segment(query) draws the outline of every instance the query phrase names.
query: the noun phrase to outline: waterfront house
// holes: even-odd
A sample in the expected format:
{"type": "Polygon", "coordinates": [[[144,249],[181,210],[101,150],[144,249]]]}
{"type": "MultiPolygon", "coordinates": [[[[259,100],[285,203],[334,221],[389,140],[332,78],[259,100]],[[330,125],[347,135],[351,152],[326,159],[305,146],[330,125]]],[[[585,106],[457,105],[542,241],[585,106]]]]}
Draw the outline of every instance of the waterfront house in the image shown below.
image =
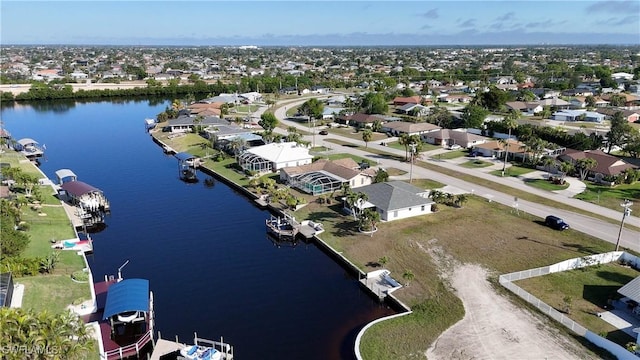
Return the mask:
{"type": "Polygon", "coordinates": [[[186,115],[177,117],[176,119],[170,119],[166,128],[169,130],[166,130],[173,133],[188,132],[192,132],[195,126],[201,126],[204,128],[211,126],[224,125],[228,125],[229,122],[216,116],[211,116],[203,117],[199,120],[197,116],[189,116],[186,115]]]}
{"type": "Polygon", "coordinates": [[[313,156],[309,154],[309,149],[301,146],[294,142],[285,142],[283,143],[272,143],[252,148],[246,150],[237,157],[237,161],[243,170],[260,173],[272,172],[276,172],[285,167],[300,166],[312,163],[313,156]]]}
{"type": "MultiPolygon", "coordinates": [[[[431,213],[434,202],[428,197],[429,191],[417,187],[402,181],[393,181],[389,182],[376,183],[358,188],[357,191],[366,194],[367,200],[360,205],[360,209],[372,208],[379,213],[381,221],[393,221],[431,213]]],[[[345,209],[350,211],[345,203],[345,209]]]]}
{"type": "Polygon", "coordinates": [[[341,189],[342,185],[346,183],[352,188],[356,188],[371,184],[375,175],[375,170],[371,168],[361,169],[360,165],[354,160],[349,158],[334,160],[320,159],[310,164],[292,167],[284,167],[280,173],[280,178],[283,182],[310,194],[317,195],[335,191],[341,189]]]}

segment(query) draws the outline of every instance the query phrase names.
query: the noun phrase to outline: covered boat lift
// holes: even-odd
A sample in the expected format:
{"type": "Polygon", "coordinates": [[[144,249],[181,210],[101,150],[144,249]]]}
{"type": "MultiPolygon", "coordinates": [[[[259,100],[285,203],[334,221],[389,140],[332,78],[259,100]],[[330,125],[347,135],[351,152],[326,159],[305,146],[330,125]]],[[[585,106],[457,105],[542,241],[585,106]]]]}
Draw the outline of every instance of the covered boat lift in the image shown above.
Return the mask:
{"type": "Polygon", "coordinates": [[[38,142],[30,138],[19,139],[16,143],[17,144],[15,149],[20,152],[28,158],[34,159],[44,156],[44,146],[41,147],[38,142]]]}
{"type": "Polygon", "coordinates": [[[181,180],[188,182],[196,182],[198,181],[196,169],[200,164],[200,159],[197,157],[187,152],[179,152],[174,155],[179,160],[178,164],[179,176],[181,180]]]}
{"type": "Polygon", "coordinates": [[[60,169],[55,172],[56,177],[58,181],[58,185],[62,185],[64,182],[71,181],[77,181],[77,176],[72,170],[68,169],[60,169]]]}

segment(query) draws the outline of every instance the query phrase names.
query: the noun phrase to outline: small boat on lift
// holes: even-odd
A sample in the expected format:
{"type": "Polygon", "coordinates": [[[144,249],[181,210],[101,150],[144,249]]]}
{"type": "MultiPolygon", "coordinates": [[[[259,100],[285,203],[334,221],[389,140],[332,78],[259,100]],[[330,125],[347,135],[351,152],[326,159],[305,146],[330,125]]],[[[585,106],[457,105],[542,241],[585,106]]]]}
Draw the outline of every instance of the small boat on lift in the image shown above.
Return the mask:
{"type": "Polygon", "coordinates": [[[86,183],[77,180],[77,175],[68,169],[61,169],[55,172],[58,182],[58,198],[76,207],[76,215],[82,219],[85,226],[92,227],[104,223],[105,215],[110,213],[110,204],[102,191],[86,183]]]}
{"type": "Polygon", "coordinates": [[[145,119],[145,129],[148,131],[155,128],[157,123],[155,119],[150,118],[146,118],[148,119],[145,119]]]}
{"type": "Polygon", "coordinates": [[[282,237],[295,238],[299,231],[299,225],[293,216],[284,213],[284,217],[279,217],[271,215],[269,219],[266,219],[266,228],[267,232],[279,238],[282,237]]]}
{"type": "Polygon", "coordinates": [[[44,151],[46,148],[45,144],[41,146],[38,142],[32,139],[28,138],[24,138],[17,141],[14,146],[15,150],[20,152],[30,160],[37,160],[44,156],[44,151]]]}

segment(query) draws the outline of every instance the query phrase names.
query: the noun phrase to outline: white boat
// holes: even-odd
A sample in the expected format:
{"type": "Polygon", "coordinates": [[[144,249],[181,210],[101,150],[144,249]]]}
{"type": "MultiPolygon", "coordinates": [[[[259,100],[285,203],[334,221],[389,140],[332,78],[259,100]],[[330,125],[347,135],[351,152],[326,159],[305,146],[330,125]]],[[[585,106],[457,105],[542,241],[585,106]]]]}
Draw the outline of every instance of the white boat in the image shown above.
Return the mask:
{"type": "Polygon", "coordinates": [[[212,347],[197,345],[188,345],[180,350],[180,355],[186,359],[195,360],[223,360],[223,354],[217,350],[212,347]]]}
{"type": "Polygon", "coordinates": [[[156,120],[151,118],[147,118],[146,120],[145,118],[145,126],[147,130],[148,130],[152,129],[156,127],[156,120]]]}

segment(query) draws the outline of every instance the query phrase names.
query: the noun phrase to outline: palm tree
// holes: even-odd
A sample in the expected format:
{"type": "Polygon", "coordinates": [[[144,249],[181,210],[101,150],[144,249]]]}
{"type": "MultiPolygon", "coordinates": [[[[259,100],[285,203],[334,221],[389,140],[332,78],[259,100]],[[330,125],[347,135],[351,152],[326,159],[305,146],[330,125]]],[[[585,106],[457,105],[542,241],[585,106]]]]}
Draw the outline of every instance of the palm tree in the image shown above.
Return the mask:
{"type": "Polygon", "coordinates": [[[384,265],[385,265],[389,262],[389,258],[387,256],[383,256],[378,259],[377,263],[381,265],[380,266],[384,267],[384,265]]]}
{"type": "Polygon", "coordinates": [[[551,157],[545,157],[542,162],[543,166],[544,166],[548,173],[548,178],[551,179],[551,169],[556,163],[555,159],[551,157]]]}
{"type": "Polygon", "coordinates": [[[508,135],[507,142],[505,148],[505,155],[503,167],[501,174],[503,177],[506,169],[506,164],[508,160],[508,155],[511,136],[511,131],[517,127],[517,121],[520,117],[520,111],[516,110],[511,110],[507,116],[506,115],[503,121],[503,125],[508,129],[508,135]]]}
{"type": "Polygon", "coordinates": [[[561,183],[565,184],[564,183],[566,175],[570,173],[574,168],[573,164],[572,164],[568,162],[561,162],[560,165],[561,179],[561,183]]]}
{"type": "Polygon", "coordinates": [[[405,286],[409,287],[411,281],[415,278],[415,276],[412,271],[407,269],[402,275],[406,282],[405,286]]]}
{"type": "Polygon", "coordinates": [[[575,164],[575,168],[579,171],[581,181],[585,179],[589,171],[597,166],[597,162],[595,159],[591,158],[581,158],[583,159],[578,159],[575,164]]]}
{"type": "Polygon", "coordinates": [[[368,196],[361,192],[356,193],[352,192],[347,195],[346,200],[349,207],[354,217],[354,220],[358,220],[360,216],[364,202],[368,200],[368,196]]]}
{"type": "Polygon", "coordinates": [[[411,143],[412,140],[410,135],[406,133],[403,133],[398,140],[399,144],[403,145],[405,148],[405,161],[408,161],[409,147],[411,143]]]}
{"type": "Polygon", "coordinates": [[[372,131],[369,129],[365,129],[362,134],[362,138],[365,143],[365,147],[368,148],[368,142],[372,140],[372,131]]]}
{"type": "Polygon", "coordinates": [[[468,201],[468,195],[466,194],[458,194],[455,199],[456,206],[461,207],[468,201]]]}

